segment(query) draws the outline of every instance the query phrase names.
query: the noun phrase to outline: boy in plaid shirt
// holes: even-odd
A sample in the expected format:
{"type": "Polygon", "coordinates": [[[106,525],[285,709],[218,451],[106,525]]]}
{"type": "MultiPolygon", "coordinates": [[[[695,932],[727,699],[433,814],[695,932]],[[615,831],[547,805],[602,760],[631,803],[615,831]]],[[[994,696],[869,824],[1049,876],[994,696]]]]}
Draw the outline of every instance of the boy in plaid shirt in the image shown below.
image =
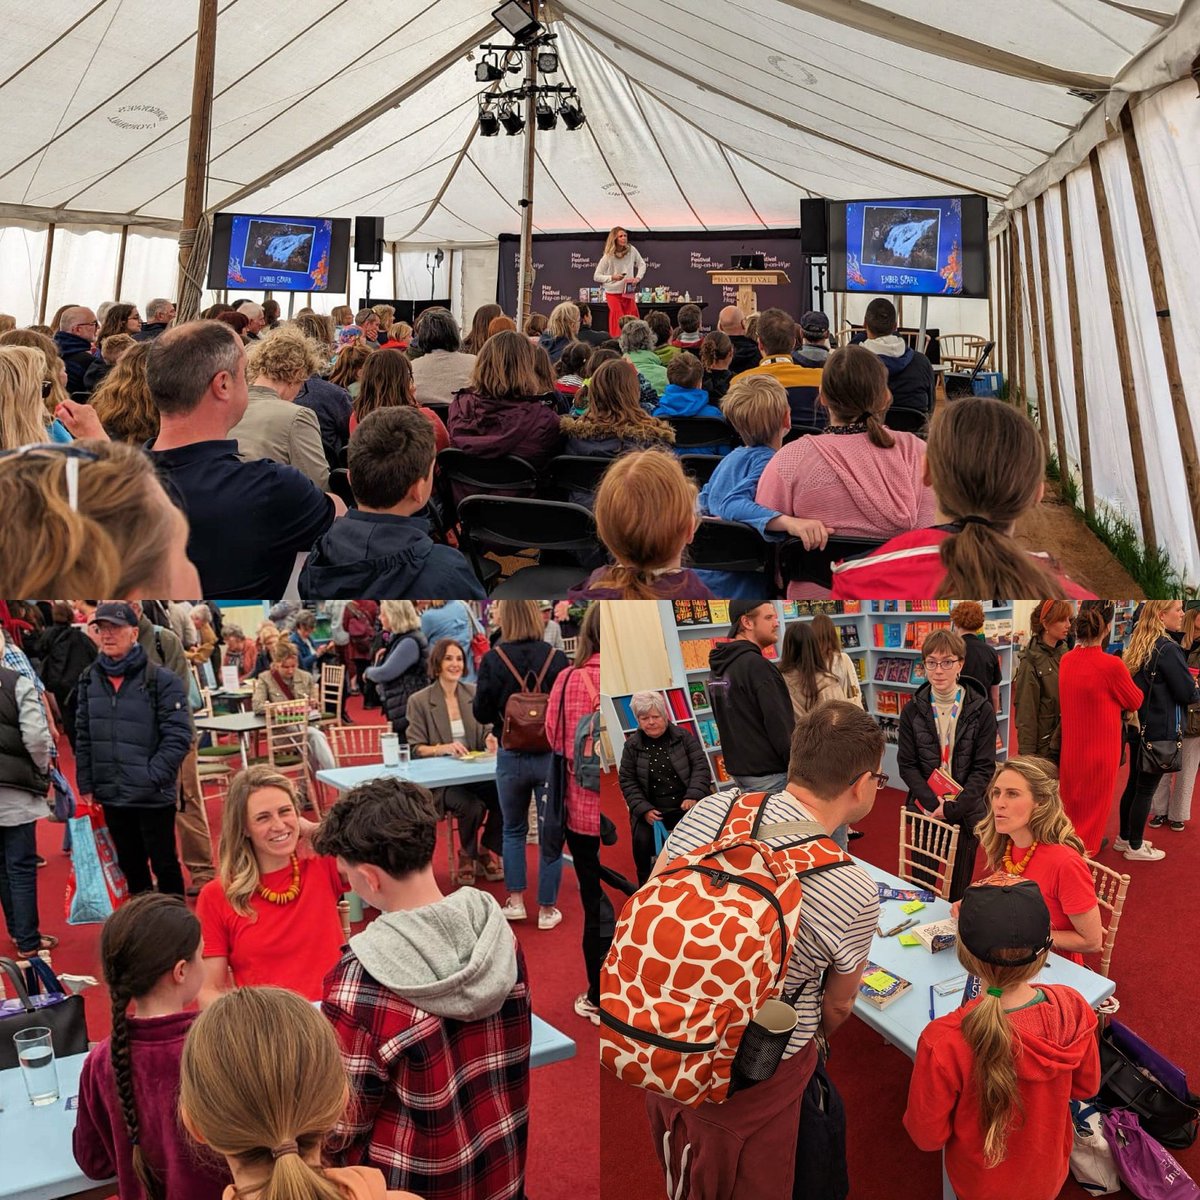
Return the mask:
{"type": "Polygon", "coordinates": [[[527,1140],[531,1009],[523,955],[494,896],[468,887],[443,897],[434,877],[432,863],[439,812],[428,791],[414,784],[386,776],[355,788],[328,812],[313,843],[319,854],[334,856],[355,891],[382,914],[355,938],[325,981],[323,1008],[339,1039],[352,1090],[351,1105],[328,1146],[339,1165],[371,1165],[384,1171],[388,1188],[409,1190],[428,1200],[522,1200],[527,1140]]]}

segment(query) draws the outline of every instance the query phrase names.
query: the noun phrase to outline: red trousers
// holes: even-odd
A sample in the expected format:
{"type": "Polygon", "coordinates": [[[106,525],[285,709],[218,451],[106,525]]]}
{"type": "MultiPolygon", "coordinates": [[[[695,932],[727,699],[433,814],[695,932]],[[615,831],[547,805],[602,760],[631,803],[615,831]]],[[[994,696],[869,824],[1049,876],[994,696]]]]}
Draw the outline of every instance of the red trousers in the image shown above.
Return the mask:
{"type": "Polygon", "coordinates": [[[620,329],[619,322],[620,318],[627,315],[637,317],[639,312],[634,298],[630,295],[606,293],[606,299],[609,311],[609,331],[611,337],[616,338],[620,337],[620,329]]]}

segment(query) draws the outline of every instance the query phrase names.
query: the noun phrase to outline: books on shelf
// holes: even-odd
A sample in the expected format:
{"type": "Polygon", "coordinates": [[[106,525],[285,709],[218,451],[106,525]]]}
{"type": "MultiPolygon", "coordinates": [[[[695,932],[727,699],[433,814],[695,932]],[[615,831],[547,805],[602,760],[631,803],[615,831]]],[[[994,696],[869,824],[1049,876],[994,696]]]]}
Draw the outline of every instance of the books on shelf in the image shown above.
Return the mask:
{"type": "Polygon", "coordinates": [[[730,620],[729,605],[729,600],[712,600],[707,603],[710,624],[728,624],[730,620]]]}
{"type": "Polygon", "coordinates": [[[910,682],[915,683],[924,683],[927,678],[923,659],[913,659],[912,664],[910,678],[910,682]]]}
{"type": "Polygon", "coordinates": [[[885,1008],[911,989],[911,983],[894,972],[883,969],[873,962],[867,961],[859,987],[859,992],[863,999],[880,1009],[885,1008]]]}
{"type": "Polygon", "coordinates": [[[700,736],[704,744],[708,749],[720,745],[720,737],[717,725],[714,719],[708,718],[697,718],[700,736]]]}
{"type": "Polygon", "coordinates": [[[715,646],[729,641],[728,637],[706,637],[681,639],[679,645],[685,669],[689,670],[698,669],[708,669],[711,652],[715,646]]]}
{"type": "Polygon", "coordinates": [[[674,600],[673,605],[674,618],[677,626],[720,624],[729,623],[729,602],[725,600],[706,601],[702,600],[674,600]]]}
{"type": "Polygon", "coordinates": [[[689,709],[686,694],[682,688],[673,688],[667,694],[667,700],[669,708],[675,721],[690,720],[692,715],[689,709]]]}
{"type": "Polygon", "coordinates": [[[986,643],[997,648],[1012,645],[1013,624],[1011,618],[993,618],[985,619],[983,631],[986,643]]]}
{"type": "Polygon", "coordinates": [[[730,780],[730,776],[727,771],[725,764],[725,759],[723,754],[719,753],[713,756],[713,769],[715,777],[718,782],[725,782],[730,780]]]}
{"type": "Polygon", "coordinates": [[[701,680],[694,680],[689,682],[688,687],[689,695],[693,708],[711,708],[705,681],[701,680]]]}
{"type": "Polygon", "coordinates": [[[899,723],[897,719],[885,717],[877,717],[877,722],[884,737],[886,743],[894,744],[898,743],[898,737],[899,723]]]}
{"type": "Polygon", "coordinates": [[[874,645],[879,648],[891,648],[898,649],[904,646],[904,625],[900,622],[881,622],[874,625],[873,634],[874,645]]]}
{"type": "Polygon", "coordinates": [[[853,660],[859,682],[865,682],[867,677],[866,668],[866,661],[865,657],[859,656],[853,660]]]}
{"type": "Polygon", "coordinates": [[[858,627],[852,623],[845,623],[837,626],[841,642],[843,649],[850,648],[859,648],[861,644],[858,627]]]}
{"type": "Polygon", "coordinates": [[[899,693],[891,690],[877,689],[875,695],[875,701],[877,712],[883,715],[898,715],[900,710],[899,693]]]}

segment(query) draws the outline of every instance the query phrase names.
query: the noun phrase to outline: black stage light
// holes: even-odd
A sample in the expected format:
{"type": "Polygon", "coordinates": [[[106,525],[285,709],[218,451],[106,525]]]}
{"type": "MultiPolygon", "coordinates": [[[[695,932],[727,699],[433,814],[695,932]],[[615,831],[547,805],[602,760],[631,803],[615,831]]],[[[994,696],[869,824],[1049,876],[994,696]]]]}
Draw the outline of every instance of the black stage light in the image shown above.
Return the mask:
{"type": "Polygon", "coordinates": [[[509,101],[501,106],[499,119],[509,136],[516,136],[523,132],[526,124],[525,120],[509,101]]]}
{"type": "Polygon", "coordinates": [[[492,16],[516,42],[527,41],[543,28],[517,0],[509,0],[491,13],[492,16]]]}
{"type": "Polygon", "coordinates": [[[559,111],[568,130],[574,131],[586,124],[586,117],[576,97],[570,97],[563,100],[560,106],[559,111]]]}
{"type": "Polygon", "coordinates": [[[499,120],[496,112],[489,108],[481,107],[479,114],[479,130],[482,137],[493,137],[499,134],[499,120]]]}
{"type": "Polygon", "coordinates": [[[557,72],[559,68],[559,61],[557,51],[552,49],[539,51],[537,55],[537,67],[539,72],[545,74],[552,74],[557,72]]]}
{"type": "Polygon", "coordinates": [[[495,56],[489,55],[475,66],[475,77],[477,81],[482,83],[496,81],[503,78],[504,72],[499,65],[495,56]]]}
{"type": "Polygon", "coordinates": [[[545,99],[538,99],[535,110],[537,128],[542,131],[552,130],[556,128],[558,120],[558,114],[552,105],[545,99]]]}

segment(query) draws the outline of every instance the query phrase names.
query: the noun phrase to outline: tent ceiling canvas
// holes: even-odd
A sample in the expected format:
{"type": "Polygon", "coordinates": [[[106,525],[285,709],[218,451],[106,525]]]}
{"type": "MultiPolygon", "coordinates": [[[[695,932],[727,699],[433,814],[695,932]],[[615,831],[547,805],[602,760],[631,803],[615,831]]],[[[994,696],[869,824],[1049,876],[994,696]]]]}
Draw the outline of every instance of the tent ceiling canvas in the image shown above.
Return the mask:
{"type": "MultiPolygon", "coordinates": [[[[650,0],[556,0],[550,11],[563,65],[557,80],[578,86],[588,122],[578,133],[561,128],[538,137],[535,220],[538,231],[601,230],[618,223],[662,229],[795,225],[803,195],[849,198],[979,191],[998,207],[1067,140],[1094,105],[1070,89],[1105,91],[1195,0],[889,0],[887,8],[860,0],[650,0]]],[[[495,33],[492,0],[304,0],[220,0],[208,195],[209,208],[331,215],[383,214],[387,240],[416,244],[477,244],[518,229],[522,139],[478,137],[471,48],[495,33]]],[[[180,219],[194,56],[193,1],[164,6],[147,0],[70,0],[44,10],[19,0],[0,0],[6,47],[0,99],[10,119],[0,140],[0,215],[115,214],[133,223],[180,219]]]]}

